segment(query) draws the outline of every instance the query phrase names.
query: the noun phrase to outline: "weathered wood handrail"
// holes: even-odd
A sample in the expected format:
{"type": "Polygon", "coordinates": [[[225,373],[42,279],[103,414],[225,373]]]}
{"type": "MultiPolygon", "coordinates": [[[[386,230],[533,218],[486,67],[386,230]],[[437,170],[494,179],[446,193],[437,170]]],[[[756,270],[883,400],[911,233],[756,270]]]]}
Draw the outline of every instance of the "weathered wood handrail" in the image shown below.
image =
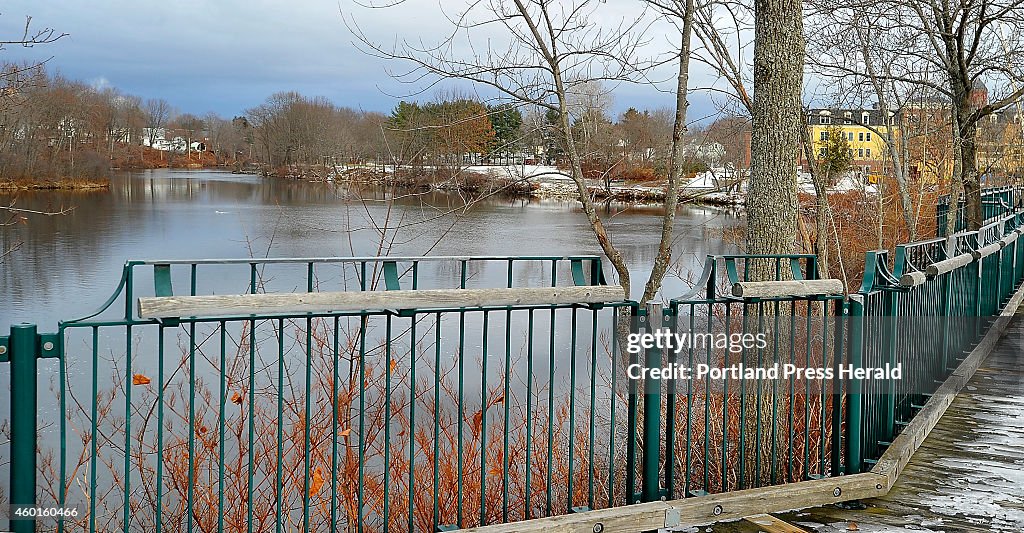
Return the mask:
{"type": "Polygon", "coordinates": [[[906,287],[913,287],[924,284],[928,279],[925,272],[916,271],[914,272],[910,272],[902,275],[900,279],[900,285],[906,287]]]}
{"type": "Polygon", "coordinates": [[[978,250],[971,252],[975,260],[976,259],[980,259],[988,256],[998,252],[1004,247],[998,241],[988,245],[978,249],[978,250]]]}
{"type": "Polygon", "coordinates": [[[621,286],[592,285],[536,288],[437,289],[417,290],[329,292],[222,295],[146,297],[138,298],[138,316],[144,319],[232,316],[266,314],[290,314],[343,312],[371,310],[435,309],[546,305],[593,304],[623,301],[626,297],[621,286]]]}
{"type": "Polygon", "coordinates": [[[745,298],[806,297],[828,295],[839,295],[844,293],[844,283],[838,279],[817,279],[812,280],[763,281],[757,282],[738,282],[734,284],[731,291],[733,296],[745,298]]]}
{"type": "Polygon", "coordinates": [[[971,263],[975,257],[970,253],[963,253],[948,259],[934,263],[926,268],[926,274],[929,278],[933,278],[939,275],[944,274],[971,263]]]}

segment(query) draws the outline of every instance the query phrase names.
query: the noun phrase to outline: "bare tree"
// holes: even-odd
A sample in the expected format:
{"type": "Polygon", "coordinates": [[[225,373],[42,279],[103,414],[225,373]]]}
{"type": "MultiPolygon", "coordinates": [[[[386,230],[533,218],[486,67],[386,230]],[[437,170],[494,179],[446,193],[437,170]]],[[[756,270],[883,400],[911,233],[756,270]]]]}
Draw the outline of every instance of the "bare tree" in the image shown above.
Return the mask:
{"type": "MultiPolygon", "coordinates": [[[[615,83],[642,78],[645,62],[639,58],[645,15],[625,21],[613,28],[601,28],[593,23],[600,2],[592,0],[557,2],[553,0],[494,0],[486,3],[471,2],[464,11],[448,17],[454,25],[451,34],[434,44],[403,40],[392,46],[384,46],[367,36],[353,18],[347,24],[368,54],[413,65],[410,69],[392,73],[406,82],[432,84],[445,79],[462,79],[490,89],[518,103],[546,110],[569,165],[569,174],[576,186],[584,212],[602,250],[612,263],[620,283],[628,294],[631,287],[630,274],[624,257],[614,244],[598,211],[582,170],[582,154],[573,135],[574,124],[581,118],[574,115],[574,96],[597,82],[615,83]],[[462,37],[495,28],[506,41],[499,44],[492,38],[482,50],[479,40],[469,41],[469,52],[463,52],[462,37]]],[[[670,172],[659,256],[642,297],[652,299],[660,285],[671,254],[671,232],[678,194],[678,171],[670,172]]],[[[681,52],[677,57],[680,64],[679,81],[684,89],[677,93],[684,103],[676,111],[685,118],[685,87],[688,77],[688,32],[683,32],[681,52]]]]}
{"type": "Polygon", "coordinates": [[[167,125],[173,119],[174,111],[168,102],[161,98],[146,100],[144,107],[146,119],[146,139],[151,147],[155,144],[157,138],[167,125]]]}
{"type": "Polygon", "coordinates": [[[967,218],[969,228],[979,228],[983,220],[981,204],[981,181],[977,160],[979,124],[981,120],[1017,102],[1024,93],[1024,3],[1020,0],[887,0],[869,5],[826,4],[817,27],[854,27],[858,53],[856,57],[840,61],[831,56],[830,67],[882,88],[873,90],[879,97],[879,105],[892,105],[892,90],[901,91],[905,98],[917,91],[939,94],[947,103],[954,142],[954,192],[962,186],[967,202],[967,218]]]}

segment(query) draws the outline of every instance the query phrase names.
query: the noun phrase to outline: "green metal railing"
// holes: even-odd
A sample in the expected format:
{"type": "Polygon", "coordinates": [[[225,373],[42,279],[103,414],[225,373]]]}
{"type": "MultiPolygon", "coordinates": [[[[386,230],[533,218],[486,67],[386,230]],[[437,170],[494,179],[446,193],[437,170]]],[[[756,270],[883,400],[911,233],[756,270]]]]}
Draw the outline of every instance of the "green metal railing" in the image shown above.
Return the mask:
{"type": "Polygon", "coordinates": [[[860,472],[868,468],[975,344],[1024,277],[1024,242],[1014,238],[1024,226],[1024,214],[1015,209],[978,230],[868,253],[862,288],[855,294],[740,299],[727,290],[756,271],[778,280],[818,278],[814,256],[709,256],[694,290],[663,305],[625,300],[600,304],[518,305],[142,319],[134,309],[138,297],[206,294],[590,286],[605,284],[600,257],[398,257],[126,262],[118,288],[96,314],[59,323],[56,334],[39,333],[35,325],[17,325],[0,342],[0,361],[9,363],[11,382],[9,464],[11,505],[73,509],[76,514],[11,520],[12,531],[56,530],[121,531],[436,531],[529,519],[667,498],[674,499],[860,472]],[[629,378],[629,364],[658,368],[671,364],[766,368],[786,363],[804,367],[877,367],[904,362],[908,371],[903,380],[780,379],[763,382],[707,378],[664,382],[629,378]],[[763,334],[764,346],[692,346],[684,350],[625,351],[625,335],[661,330],[763,334]],[[955,268],[931,276],[929,267],[974,253],[955,268]]]}
{"type": "Polygon", "coordinates": [[[872,367],[903,362],[912,372],[903,380],[852,382],[849,399],[849,435],[857,442],[849,443],[848,472],[856,473],[871,465],[983,336],[992,321],[1024,278],[1024,244],[1015,237],[1024,226],[1024,215],[1018,210],[988,224],[978,231],[958,233],[948,238],[931,239],[898,247],[890,265],[889,253],[883,250],[868,253],[863,283],[857,294],[851,297],[851,358],[856,366],[872,367]],[[919,278],[920,284],[906,279],[906,274],[924,275],[931,266],[963,254],[974,254],[970,261],[950,271],[919,278]],[[990,246],[999,248],[983,256],[978,251],[990,246]]]}
{"type": "MultiPolygon", "coordinates": [[[[839,471],[840,452],[839,439],[840,389],[818,385],[811,379],[777,379],[766,385],[751,384],[748,380],[727,380],[716,386],[709,375],[703,381],[685,380],[682,391],[671,381],[666,399],[665,496],[676,498],[777,484],[824,476],[839,471]]],[[[776,280],[817,278],[816,258],[811,255],[758,256],[744,255],[709,256],[694,291],[671,301],[665,317],[678,330],[762,333],[768,337],[767,345],[734,351],[690,348],[681,354],[689,365],[763,367],[787,363],[808,366],[831,367],[843,361],[843,324],[835,319],[846,312],[842,295],[825,295],[802,298],[736,298],[722,289],[749,278],[750,269],[757,261],[776,280]]]]}
{"type": "MultiPolygon", "coordinates": [[[[1024,199],[1024,188],[1018,186],[989,187],[982,191],[982,207],[984,220],[986,224],[1006,216],[1021,206],[1022,199],[1024,199]]],[[[946,194],[939,197],[936,209],[936,221],[937,235],[944,236],[946,231],[946,225],[948,220],[950,204],[950,195],[946,194]]],[[[966,212],[966,202],[961,195],[958,201],[958,208],[956,212],[957,219],[954,231],[961,232],[967,229],[966,212]]]]}

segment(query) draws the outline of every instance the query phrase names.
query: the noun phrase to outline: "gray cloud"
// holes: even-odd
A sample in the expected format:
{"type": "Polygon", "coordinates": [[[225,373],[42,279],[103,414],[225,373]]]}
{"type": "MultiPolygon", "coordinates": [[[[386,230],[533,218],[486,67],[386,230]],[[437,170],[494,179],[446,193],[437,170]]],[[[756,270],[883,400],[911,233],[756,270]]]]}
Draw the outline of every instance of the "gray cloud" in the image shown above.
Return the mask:
{"type": "MultiPolygon", "coordinates": [[[[161,96],[183,111],[198,113],[213,111],[225,116],[237,115],[277,91],[294,90],[310,95],[326,96],[339,105],[387,112],[397,101],[388,94],[406,94],[413,89],[388,77],[384,62],[357,51],[340,10],[355,18],[371,38],[388,43],[399,37],[432,40],[443,36],[447,25],[436,3],[418,2],[385,11],[365,11],[348,0],[308,0],[300,2],[273,2],[268,0],[168,1],[97,0],[89,2],[58,0],[45,2],[18,0],[7,2],[0,18],[0,36],[19,35],[26,15],[33,16],[33,27],[50,27],[70,35],[53,44],[32,48],[10,47],[0,53],[0,61],[42,60],[52,56],[48,67],[68,77],[88,82],[103,80],[125,92],[148,98],[161,96]]],[[[651,108],[671,105],[673,98],[650,87],[626,86],[616,89],[615,108],[620,111],[630,106],[651,108]]],[[[627,16],[633,2],[610,2],[608,17],[627,16]]],[[[667,40],[658,38],[650,46],[667,46],[667,40]]]]}

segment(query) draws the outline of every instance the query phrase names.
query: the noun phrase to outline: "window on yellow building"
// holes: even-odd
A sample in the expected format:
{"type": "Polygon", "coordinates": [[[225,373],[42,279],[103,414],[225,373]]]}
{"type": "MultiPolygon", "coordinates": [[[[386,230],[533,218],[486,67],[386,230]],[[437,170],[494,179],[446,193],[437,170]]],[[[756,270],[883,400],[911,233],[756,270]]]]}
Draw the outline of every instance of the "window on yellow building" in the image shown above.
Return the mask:
{"type": "Polygon", "coordinates": [[[859,132],[858,135],[858,141],[864,142],[864,134],[863,132],[859,132]]]}
{"type": "Polygon", "coordinates": [[[872,149],[869,148],[865,149],[865,153],[866,157],[870,158],[871,156],[871,150],[872,149]]]}
{"type": "Polygon", "coordinates": [[[867,132],[866,135],[866,139],[867,141],[871,141],[871,132],[867,132]]]}
{"type": "Polygon", "coordinates": [[[828,139],[828,132],[824,130],[819,132],[819,140],[823,142],[827,141],[828,139]]]}
{"type": "Polygon", "coordinates": [[[860,148],[862,149],[858,149],[858,157],[861,157],[861,159],[864,155],[864,149],[860,148]]]}

